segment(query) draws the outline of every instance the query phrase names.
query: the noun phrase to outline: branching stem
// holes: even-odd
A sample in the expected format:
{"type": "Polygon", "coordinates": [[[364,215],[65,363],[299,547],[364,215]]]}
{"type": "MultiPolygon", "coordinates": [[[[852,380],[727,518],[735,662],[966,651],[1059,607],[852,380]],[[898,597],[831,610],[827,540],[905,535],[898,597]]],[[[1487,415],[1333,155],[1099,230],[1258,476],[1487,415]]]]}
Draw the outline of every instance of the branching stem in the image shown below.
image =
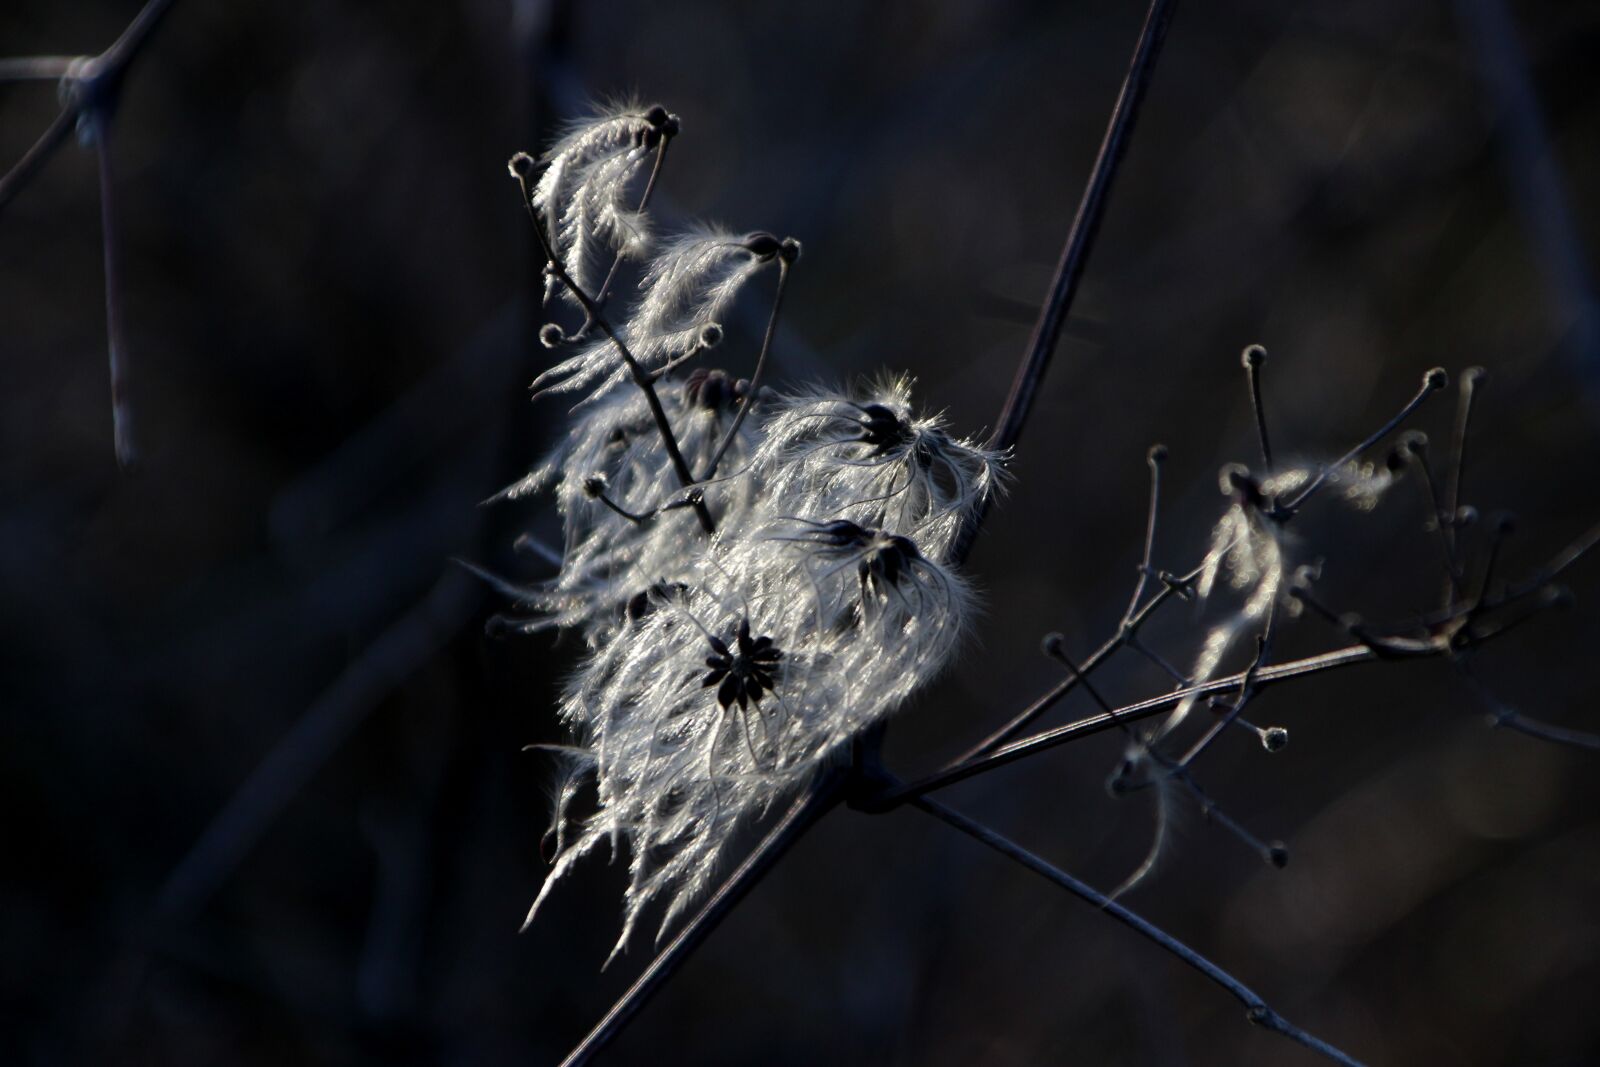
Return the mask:
{"type": "MultiPolygon", "coordinates": [[[[531,156],[521,154],[513,158],[512,171],[519,181],[525,207],[547,263],[547,267],[580,304],[586,314],[606,335],[617,349],[635,383],[644,394],[672,466],[681,486],[687,489],[695,483],[695,479],[683,456],[672,427],[649,374],[645,371],[590,297],[577,285],[554,250],[533,201],[534,188],[531,178],[535,166],[531,156]]],[[[715,532],[715,525],[703,500],[697,497],[691,502],[703,530],[709,534],[715,532]]]]}

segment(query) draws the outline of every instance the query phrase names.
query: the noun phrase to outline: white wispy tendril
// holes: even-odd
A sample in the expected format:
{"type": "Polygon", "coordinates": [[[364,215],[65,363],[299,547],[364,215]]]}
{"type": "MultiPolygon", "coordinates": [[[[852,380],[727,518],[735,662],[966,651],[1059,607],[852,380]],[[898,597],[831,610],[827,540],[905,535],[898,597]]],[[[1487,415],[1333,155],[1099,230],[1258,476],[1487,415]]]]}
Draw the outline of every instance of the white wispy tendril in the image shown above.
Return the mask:
{"type": "Polygon", "coordinates": [[[659,897],[666,902],[662,933],[713,884],[736,830],[809,782],[828,760],[842,756],[852,736],[879,720],[945,665],[967,623],[972,596],[961,578],[926,558],[910,539],[838,521],[779,520],[743,537],[720,538],[702,554],[691,582],[659,592],[579,669],[562,704],[562,716],[577,734],[598,791],[598,809],[570,840],[558,830],[560,852],[528,920],[575,861],[603,843],[628,843],[631,875],[616,952],[624,948],[646,906],[659,897]]]}
{"type": "MultiPolygon", "coordinates": [[[[557,626],[580,629],[592,642],[616,625],[627,605],[653,587],[674,585],[693,567],[697,522],[678,483],[643,393],[619,390],[582,407],[566,436],[539,467],[492,499],[514,499],[552,488],[565,531],[561,570],[553,580],[517,591],[520,601],[535,613],[517,628],[533,631],[557,626]],[[606,504],[606,500],[644,521],[633,521],[606,504]]],[[[725,437],[743,400],[742,386],[720,371],[699,371],[658,391],[685,460],[694,471],[704,470],[725,437]]],[[[752,484],[746,480],[730,479],[701,486],[705,498],[726,529],[742,528],[752,507],[752,484]]],[[[758,424],[746,419],[721,462],[731,470],[748,464],[756,446],[758,424]]]]}
{"type": "MultiPolygon", "coordinates": [[[[1199,601],[1211,600],[1222,579],[1241,603],[1206,631],[1186,682],[1196,687],[1215,679],[1227,655],[1242,636],[1260,631],[1269,611],[1299,612],[1299,602],[1284,596],[1286,576],[1295,572],[1293,538],[1283,516],[1274,513],[1276,502],[1295,498],[1319,473],[1314,467],[1293,467],[1254,483],[1244,467],[1232,464],[1221,471],[1220,489],[1233,500],[1212,530],[1211,543],[1197,577],[1195,589],[1199,601]]],[[[1112,783],[1122,787],[1141,785],[1155,787],[1156,831],[1147,854],[1135,871],[1111,893],[1114,899],[1139,884],[1153,872],[1164,855],[1169,841],[1175,795],[1169,763],[1158,754],[1160,743],[1175,733],[1193,710],[1199,698],[1186,697],[1160,725],[1132,737],[1112,783]]],[[[1390,468],[1354,461],[1326,474],[1323,484],[1338,491],[1343,500],[1361,510],[1372,510],[1396,476],[1390,468]]],[[[1314,568],[1300,567],[1300,574],[1310,576],[1314,568]]]]}
{"type": "MultiPolygon", "coordinates": [[[[648,266],[640,283],[642,295],[617,332],[641,367],[668,369],[719,343],[723,332],[722,321],[744,283],[764,266],[774,261],[779,243],[765,233],[740,235],[705,227],[670,240],[648,266]]],[[[591,389],[591,397],[605,396],[629,377],[613,341],[602,336],[586,344],[578,353],[541,374],[533,383],[535,394],[591,389]]]]}
{"type": "Polygon", "coordinates": [[[815,389],[786,398],[768,420],[754,466],[773,498],[815,500],[814,511],[911,536],[933,557],[942,559],[969,518],[1001,486],[1004,456],[973,442],[951,436],[940,416],[916,416],[911,404],[911,379],[902,376],[884,379],[850,393],[815,389]]]}
{"type": "MultiPolygon", "coordinates": [[[[610,256],[637,257],[649,248],[648,219],[628,202],[636,179],[646,171],[660,141],[664,126],[676,120],[662,109],[629,103],[602,109],[574,123],[541,160],[545,168],[532,194],[533,207],[539,212],[555,253],[578,286],[592,296],[598,296],[597,288],[610,256]]],[[[546,278],[546,300],[562,289],[555,278],[546,278]]]]}
{"type": "MultiPolygon", "coordinates": [[[[696,484],[682,486],[644,389],[618,388],[631,377],[615,340],[596,335],[533,383],[537,391],[582,391],[569,430],[542,464],[495,499],[551,491],[565,528],[556,576],[518,588],[487,575],[529,612],[514,629],[570,628],[582,634],[588,651],[565,687],[559,714],[574,736],[571,744],[551,746],[561,770],[554,793],[554,863],[528,921],[579,860],[603,845],[630,858],[619,952],[653,902],[663,904],[663,932],[714,884],[739,829],[808,784],[851,743],[947,666],[969,624],[975,599],[966,582],[943,562],[962,529],[1001,486],[1004,457],[948,433],[941,418],[914,411],[909,378],[892,378],[850,391],[815,389],[778,401],[719,371],[697,370],[681,382],[669,375],[721,339],[724,318],[744,285],[767,264],[794,262],[798,243],[769,234],[701,229],[667,242],[642,270],[638,300],[608,323],[654,383],[664,417],[696,484]],[[578,809],[593,782],[594,802],[578,809]]],[[[569,131],[547,156],[530,200],[572,282],[595,302],[607,258],[646,255],[647,221],[628,204],[636,178],[677,124],[663,109],[628,106],[603,111],[569,131]]],[[[558,343],[563,331],[553,322],[540,334],[558,343]]]]}

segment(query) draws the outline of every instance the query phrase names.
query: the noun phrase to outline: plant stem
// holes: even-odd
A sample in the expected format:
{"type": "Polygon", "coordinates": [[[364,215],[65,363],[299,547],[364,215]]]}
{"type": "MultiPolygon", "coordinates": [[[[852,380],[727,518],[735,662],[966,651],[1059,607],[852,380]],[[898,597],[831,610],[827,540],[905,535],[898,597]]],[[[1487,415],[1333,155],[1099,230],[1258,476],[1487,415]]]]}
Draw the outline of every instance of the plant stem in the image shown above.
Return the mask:
{"type": "Polygon", "coordinates": [[[1361,1063],[1339,1049],[1291,1023],[1267,1004],[1261,997],[1229,972],[1152,923],[1002,835],[939,802],[926,797],[920,797],[912,802],[920,809],[1063,888],[1158,946],[1226,991],[1243,1005],[1251,1022],[1284,1036],[1337,1063],[1358,1067],[1361,1063]]]}
{"type": "MultiPolygon", "coordinates": [[[[672,427],[650,377],[599,310],[594,301],[576,284],[555,252],[532,201],[533,189],[528,170],[514,167],[513,172],[520,183],[524,205],[530,218],[549,269],[581,305],[587,317],[600,327],[619,352],[635,383],[644,394],[666,451],[681,486],[687,489],[695,484],[695,479],[682,454],[672,427]]],[[[696,497],[690,502],[706,534],[715,533],[715,525],[702,499],[696,497]]],[[[513,163],[526,160],[529,168],[533,165],[529,157],[519,155],[513,163]]]]}
{"type": "Polygon", "coordinates": [[[713,477],[720,462],[734,440],[743,422],[757,399],[763,373],[772,344],[790,268],[790,259],[779,256],[779,276],[772,306],[759,355],[749,383],[749,390],[732,422],[698,481],[708,481],[713,477]]]}
{"type": "Polygon", "coordinates": [[[1051,292],[1042,309],[988,447],[1003,450],[1016,444],[1033,405],[1074,298],[1106,208],[1109,193],[1127,145],[1175,6],[1175,0],[1153,0],[1148,10],[1138,41],[1056,270],[1051,292]]]}

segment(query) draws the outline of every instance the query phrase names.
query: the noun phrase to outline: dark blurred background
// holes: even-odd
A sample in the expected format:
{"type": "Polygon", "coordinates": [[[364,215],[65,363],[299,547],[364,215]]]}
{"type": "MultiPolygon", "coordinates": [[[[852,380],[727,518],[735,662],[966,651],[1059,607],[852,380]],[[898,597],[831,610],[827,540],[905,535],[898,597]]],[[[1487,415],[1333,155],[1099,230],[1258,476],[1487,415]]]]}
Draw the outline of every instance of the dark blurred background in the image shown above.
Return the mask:
{"type": "MultiPolygon", "coordinates": [[[[650,958],[648,935],[605,973],[625,872],[595,859],[559,890],[528,934],[515,932],[540,883],[550,766],[522,745],[559,738],[551,703],[578,643],[484,636],[498,601],[447,562],[458,555],[523,578],[540,567],[509,548],[518,532],[555,530],[546,502],[489,510],[476,504],[526,469],[564,424],[560,400],[529,405],[524,386],[550,359],[533,341],[531,240],[504,162],[596,94],[635,91],[684,117],[658,199],[665,225],[705,216],[803,239],[776,358],[784,378],[837,380],[888,366],[917,374],[925,401],[974,434],[993,421],[1071,217],[1143,13],[1138,3],[349,3],[178,3],[129,76],[112,141],[140,473],[120,474],[112,455],[95,157],[69,144],[0,217],[0,762],[7,858],[0,880],[0,1059],[20,1063],[555,1063],[650,958]]],[[[1466,479],[1466,500],[1520,515],[1505,573],[1526,572],[1600,518],[1600,350],[1590,252],[1600,235],[1600,7],[1590,3],[1228,3],[1181,6],[1046,393],[1022,442],[1013,496],[993,514],[969,566],[987,593],[987,622],[960,666],[895,721],[887,758],[909,776],[964,747],[1060,676],[1036,649],[1056,629],[1080,655],[1111,632],[1129,591],[1143,518],[1147,445],[1172,448],[1158,564],[1189,567],[1221,509],[1216,468],[1255,456],[1239,349],[1267,344],[1270,417],[1282,452],[1330,456],[1387,418],[1431,365],[1490,368],[1466,479]]],[[[1192,814],[1168,863],[1128,901],[1231,969],[1296,1021],[1375,1064],[1600,1063],[1600,782],[1593,757],[1486,727],[1482,706],[1444,663],[1372,665],[1266,693],[1250,715],[1292,729],[1290,748],[1272,757],[1241,731],[1209,754],[1199,777],[1232,815],[1294,851],[1280,873],[1192,814]]],[[[876,818],[840,810],[797,846],[601,1061],[615,1063],[1290,1064],[1310,1055],[1248,1024],[1233,1000],[1107,919],[912,810],[876,818]]],[[[1121,742],[1106,734],[952,788],[944,797],[1103,888],[1137,864],[1153,824],[1147,797],[1111,800],[1102,787],[1121,742]]],[[[1334,605],[1381,618],[1427,605],[1439,589],[1415,485],[1401,485],[1371,517],[1324,510],[1302,530],[1334,605]]],[[[1525,713],[1596,728],[1594,652],[1600,633],[1600,564],[1574,570],[1576,610],[1540,620],[1481,655],[1480,676],[1525,713]]],[[[136,4],[18,1],[0,13],[0,55],[97,53],[134,17],[136,4]]],[[[0,155],[9,167],[56,113],[52,84],[0,85],[0,155]]],[[[1130,658],[1101,680],[1121,700],[1165,688],[1154,669],[1130,658]]],[[[764,306],[754,293],[718,359],[746,369],[764,306]]],[[[1281,637],[1284,657],[1337,645],[1342,636],[1308,618],[1281,637]]],[[[1181,611],[1152,633],[1156,646],[1187,662],[1199,631],[1181,611]]],[[[1440,398],[1418,420],[1442,443],[1454,399],[1440,398]]]]}

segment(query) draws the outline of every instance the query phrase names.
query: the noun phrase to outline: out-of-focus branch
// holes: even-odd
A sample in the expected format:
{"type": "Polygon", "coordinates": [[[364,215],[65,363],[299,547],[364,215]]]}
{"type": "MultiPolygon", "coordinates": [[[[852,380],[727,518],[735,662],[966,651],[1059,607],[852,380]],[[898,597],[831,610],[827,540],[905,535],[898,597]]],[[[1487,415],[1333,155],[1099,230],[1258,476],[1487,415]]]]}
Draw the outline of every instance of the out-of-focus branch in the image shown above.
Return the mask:
{"type": "Polygon", "coordinates": [[[0,61],[0,81],[61,79],[63,108],[20,160],[0,178],[0,212],[6,207],[77,127],[97,152],[103,237],[108,350],[115,453],[120,467],[132,469],[137,457],[132,430],[132,409],[128,399],[127,340],[122,318],[121,287],[109,139],[112,116],[120,101],[121,86],[129,67],[172,6],[173,0],[150,0],[112,45],[94,57],[35,57],[0,61]]]}
{"type": "Polygon", "coordinates": [[[91,57],[32,57],[0,61],[0,80],[44,80],[53,72],[64,81],[63,109],[19,162],[0,179],[0,208],[1,212],[63,142],[82,117],[98,112],[105,114],[114,109],[123,77],[175,0],[150,0],[114,43],[101,54],[91,57]]]}
{"type": "Polygon", "coordinates": [[[1476,59],[1475,66],[1494,114],[1494,133],[1499,143],[1502,166],[1557,307],[1567,318],[1566,346],[1569,364],[1581,381],[1592,414],[1600,401],[1600,307],[1588,258],[1577,235],[1583,232],[1572,211],[1513,18],[1501,0],[1456,0],[1454,8],[1476,59]]]}
{"type": "Polygon", "coordinates": [[[271,823],[325,761],[396,684],[423,663],[474,614],[481,599],[481,586],[450,568],[419,604],[376,639],[305,712],[215,817],[166,880],[157,903],[168,916],[186,916],[203,906],[259,840],[271,823]]]}

